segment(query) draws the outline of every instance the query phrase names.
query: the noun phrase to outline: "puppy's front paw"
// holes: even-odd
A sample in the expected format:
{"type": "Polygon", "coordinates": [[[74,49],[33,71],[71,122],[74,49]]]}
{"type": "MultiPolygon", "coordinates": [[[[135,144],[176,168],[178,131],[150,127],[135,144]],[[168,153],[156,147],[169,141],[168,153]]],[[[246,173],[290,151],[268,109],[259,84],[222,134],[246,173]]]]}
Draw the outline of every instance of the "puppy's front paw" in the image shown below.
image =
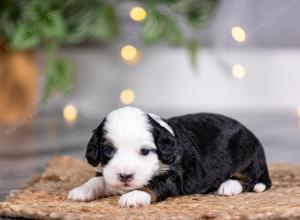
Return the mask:
{"type": "Polygon", "coordinates": [[[139,207],[147,205],[150,205],[151,201],[151,197],[149,193],[143,191],[135,190],[125,194],[120,197],[118,204],[121,207],[139,207]]]}
{"type": "Polygon", "coordinates": [[[96,199],[100,196],[99,195],[96,189],[83,185],[79,187],[77,187],[73,189],[69,192],[68,197],[69,200],[78,201],[91,201],[96,199]]]}
{"type": "Polygon", "coordinates": [[[228,180],[224,182],[218,187],[217,194],[223,196],[230,196],[237,195],[241,193],[243,189],[242,186],[239,181],[235,180],[228,180]]]}
{"type": "Polygon", "coordinates": [[[69,192],[68,197],[69,200],[78,201],[91,201],[96,199],[100,197],[103,193],[104,184],[103,179],[102,177],[94,177],[81,186],[73,189],[69,192]]]}

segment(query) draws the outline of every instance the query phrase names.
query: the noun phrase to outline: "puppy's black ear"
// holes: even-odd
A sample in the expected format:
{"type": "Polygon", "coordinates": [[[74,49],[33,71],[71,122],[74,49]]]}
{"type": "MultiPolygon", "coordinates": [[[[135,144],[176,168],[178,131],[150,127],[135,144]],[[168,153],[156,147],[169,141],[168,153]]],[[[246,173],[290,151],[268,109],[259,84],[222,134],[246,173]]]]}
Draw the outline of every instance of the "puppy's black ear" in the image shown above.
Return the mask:
{"type": "Polygon", "coordinates": [[[104,131],[103,130],[105,119],[104,119],[98,127],[93,131],[93,135],[92,136],[88,143],[85,156],[89,164],[95,167],[100,163],[100,145],[104,131]]]}
{"type": "Polygon", "coordinates": [[[177,153],[178,145],[177,141],[175,136],[168,131],[167,129],[162,126],[155,120],[149,115],[148,114],[148,119],[152,127],[152,132],[157,149],[157,153],[159,160],[165,164],[169,165],[175,162],[177,153]]]}

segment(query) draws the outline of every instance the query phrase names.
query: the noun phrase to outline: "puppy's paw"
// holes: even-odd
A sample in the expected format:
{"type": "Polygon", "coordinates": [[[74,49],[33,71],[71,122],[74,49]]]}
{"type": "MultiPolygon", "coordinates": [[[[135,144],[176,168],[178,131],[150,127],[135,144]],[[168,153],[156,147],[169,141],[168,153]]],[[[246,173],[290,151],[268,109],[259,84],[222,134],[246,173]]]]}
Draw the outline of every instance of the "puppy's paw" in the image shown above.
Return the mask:
{"type": "Polygon", "coordinates": [[[91,201],[96,199],[100,197],[103,193],[103,181],[98,177],[94,177],[87,182],[81,186],[77,187],[73,189],[69,192],[68,197],[69,200],[78,201],[91,201]]]}
{"type": "Polygon", "coordinates": [[[129,192],[121,196],[118,202],[118,205],[121,207],[139,207],[147,205],[150,205],[151,201],[151,197],[149,193],[143,191],[135,190],[130,192],[129,192]]]}
{"type": "Polygon", "coordinates": [[[91,201],[97,199],[99,196],[96,190],[90,187],[83,185],[84,186],[77,187],[73,189],[69,192],[68,197],[69,200],[78,201],[91,201]]]}
{"type": "Polygon", "coordinates": [[[259,193],[260,192],[264,192],[266,189],[266,185],[263,183],[258,183],[254,186],[253,191],[259,193]]]}
{"type": "Polygon", "coordinates": [[[231,196],[240,194],[242,192],[243,188],[239,181],[235,180],[228,180],[224,182],[218,187],[217,194],[223,196],[231,196]]]}

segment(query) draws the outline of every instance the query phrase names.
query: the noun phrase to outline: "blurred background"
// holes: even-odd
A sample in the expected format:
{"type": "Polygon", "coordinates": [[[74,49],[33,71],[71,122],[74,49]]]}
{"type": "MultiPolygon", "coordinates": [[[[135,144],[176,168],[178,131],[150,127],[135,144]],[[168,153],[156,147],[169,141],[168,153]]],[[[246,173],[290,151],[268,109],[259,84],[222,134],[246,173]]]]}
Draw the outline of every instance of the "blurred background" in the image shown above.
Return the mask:
{"type": "Polygon", "coordinates": [[[213,112],[227,115],[239,120],[254,132],[263,143],[269,163],[281,162],[300,163],[300,29],[296,27],[300,17],[300,2],[296,0],[218,0],[168,0],[120,1],[88,0],[83,2],[78,0],[0,0],[0,200],[6,197],[10,190],[19,188],[43,170],[48,159],[54,155],[68,155],[83,158],[86,145],[92,131],[108,112],[116,108],[127,105],[135,106],[167,118],[176,115],[198,112],[213,112]]]}

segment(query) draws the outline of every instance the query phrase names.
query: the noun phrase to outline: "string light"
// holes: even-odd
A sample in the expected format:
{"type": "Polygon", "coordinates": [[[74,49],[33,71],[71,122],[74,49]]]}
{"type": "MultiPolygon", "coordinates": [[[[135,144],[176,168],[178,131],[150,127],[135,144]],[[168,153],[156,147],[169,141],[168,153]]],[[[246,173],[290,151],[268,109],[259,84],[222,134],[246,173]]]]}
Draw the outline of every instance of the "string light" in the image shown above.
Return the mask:
{"type": "Polygon", "coordinates": [[[129,89],[126,89],[122,91],[120,95],[120,99],[123,104],[127,104],[127,105],[132,103],[134,100],[135,99],[135,95],[133,91],[129,89]]]}
{"type": "Polygon", "coordinates": [[[70,122],[74,122],[77,118],[77,110],[75,106],[73,105],[66,105],[63,110],[63,114],[65,121],[70,122]]]}
{"type": "Polygon", "coordinates": [[[147,12],[141,7],[133,7],[130,11],[129,16],[130,14],[131,19],[138,22],[142,21],[146,18],[147,14],[147,12]]]}
{"type": "Polygon", "coordinates": [[[242,65],[238,64],[234,64],[236,65],[233,65],[232,69],[232,73],[235,78],[240,79],[244,78],[245,76],[245,69],[242,65]]]}
{"type": "Polygon", "coordinates": [[[125,45],[121,50],[121,57],[126,61],[132,61],[136,59],[137,57],[138,52],[136,48],[132,45],[125,45]]]}
{"type": "Polygon", "coordinates": [[[238,26],[234,26],[236,27],[232,27],[231,32],[231,34],[234,40],[241,43],[245,42],[246,38],[246,34],[245,30],[242,27],[238,26]]]}

